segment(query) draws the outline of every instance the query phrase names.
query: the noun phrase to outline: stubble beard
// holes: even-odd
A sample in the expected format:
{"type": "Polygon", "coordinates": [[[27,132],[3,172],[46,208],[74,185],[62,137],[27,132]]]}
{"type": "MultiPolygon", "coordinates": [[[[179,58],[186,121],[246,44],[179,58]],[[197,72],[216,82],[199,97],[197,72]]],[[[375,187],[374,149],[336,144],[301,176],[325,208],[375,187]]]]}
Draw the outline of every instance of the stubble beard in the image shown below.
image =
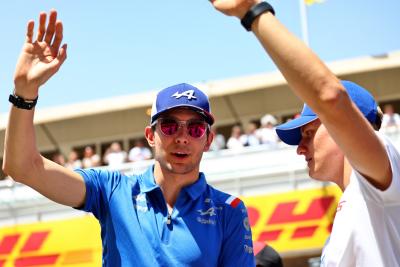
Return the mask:
{"type": "Polygon", "coordinates": [[[165,157],[162,157],[157,155],[156,154],[155,159],[163,170],[175,175],[183,175],[188,174],[196,170],[197,166],[199,166],[200,162],[201,158],[197,164],[192,162],[188,163],[174,164],[165,160],[165,157]]]}

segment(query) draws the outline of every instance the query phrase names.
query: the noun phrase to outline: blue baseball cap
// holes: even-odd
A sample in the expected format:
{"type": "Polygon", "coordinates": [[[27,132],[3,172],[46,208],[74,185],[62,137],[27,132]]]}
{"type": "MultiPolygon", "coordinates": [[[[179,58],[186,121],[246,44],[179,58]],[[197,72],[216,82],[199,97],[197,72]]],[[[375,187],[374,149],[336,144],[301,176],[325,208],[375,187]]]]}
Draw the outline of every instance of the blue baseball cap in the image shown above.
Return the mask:
{"type": "MultiPolygon", "coordinates": [[[[285,143],[291,145],[298,145],[301,140],[301,127],[317,119],[317,116],[308,105],[304,104],[303,109],[299,117],[289,121],[276,127],[276,131],[280,139],[285,143]]],[[[374,123],[376,119],[378,111],[377,110],[377,104],[372,95],[365,89],[359,85],[355,83],[348,81],[340,81],[345,88],[348,94],[351,99],[356,105],[361,112],[370,123],[374,123]]]]}
{"type": "Polygon", "coordinates": [[[209,100],[207,95],[199,89],[191,85],[184,83],[174,85],[166,88],[159,91],[155,100],[153,103],[151,113],[151,124],[163,113],[170,110],[175,108],[179,108],[183,107],[191,109],[197,112],[204,117],[205,121],[211,126],[214,122],[214,118],[211,113],[210,105],[209,100]]]}

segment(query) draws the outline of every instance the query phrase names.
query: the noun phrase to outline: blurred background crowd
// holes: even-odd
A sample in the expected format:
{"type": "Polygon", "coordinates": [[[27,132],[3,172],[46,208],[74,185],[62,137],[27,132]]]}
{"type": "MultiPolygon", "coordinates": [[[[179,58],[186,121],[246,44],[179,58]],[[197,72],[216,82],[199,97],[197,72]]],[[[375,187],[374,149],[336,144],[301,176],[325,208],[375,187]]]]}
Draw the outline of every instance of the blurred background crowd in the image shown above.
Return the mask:
{"type": "MultiPolygon", "coordinates": [[[[87,145],[82,148],[71,150],[67,156],[57,152],[50,157],[54,162],[72,169],[81,168],[87,168],[103,166],[107,166],[117,169],[123,164],[129,162],[135,162],[145,160],[152,159],[153,155],[151,149],[147,146],[147,141],[144,139],[136,139],[131,147],[124,151],[122,142],[116,141],[110,143],[102,154],[95,152],[95,146],[87,145]]],[[[219,132],[215,126],[211,129],[215,135],[214,140],[210,148],[210,152],[226,149],[236,150],[237,151],[248,146],[257,146],[262,145],[269,149],[274,149],[283,144],[280,141],[275,131],[275,127],[278,122],[275,116],[267,114],[258,120],[252,121],[245,125],[237,124],[231,127],[230,135],[225,135],[219,132]]],[[[400,116],[391,104],[385,104],[383,107],[383,117],[381,131],[390,136],[396,136],[400,131],[400,116]]],[[[299,115],[297,113],[294,117],[299,115]]]]}

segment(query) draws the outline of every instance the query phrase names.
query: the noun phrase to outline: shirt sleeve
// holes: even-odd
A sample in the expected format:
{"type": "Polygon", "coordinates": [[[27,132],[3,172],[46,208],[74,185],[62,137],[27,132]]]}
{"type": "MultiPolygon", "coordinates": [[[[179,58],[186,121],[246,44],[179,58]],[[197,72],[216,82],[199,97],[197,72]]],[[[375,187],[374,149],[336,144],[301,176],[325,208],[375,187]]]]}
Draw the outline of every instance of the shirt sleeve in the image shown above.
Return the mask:
{"type": "Polygon", "coordinates": [[[376,188],[371,184],[358,172],[356,172],[356,176],[362,186],[361,187],[365,195],[369,196],[379,202],[386,203],[400,203],[400,156],[399,152],[396,148],[387,137],[382,134],[378,132],[377,134],[380,139],[383,143],[385,147],[390,163],[392,171],[392,181],[389,187],[385,190],[380,190],[376,188]]]}
{"type": "Polygon", "coordinates": [[[109,205],[109,201],[113,191],[120,182],[120,177],[121,175],[117,172],[112,172],[96,169],[77,169],[76,172],[80,174],[83,178],[85,183],[86,189],[86,193],[85,202],[82,207],[78,208],[87,212],[91,212],[97,219],[101,219],[107,212],[109,205]]]}
{"type": "Polygon", "coordinates": [[[243,202],[241,201],[237,207],[228,206],[227,208],[228,212],[224,227],[224,238],[218,266],[231,266],[246,267],[248,266],[255,267],[255,261],[252,242],[252,235],[248,217],[247,210],[243,202]]]}

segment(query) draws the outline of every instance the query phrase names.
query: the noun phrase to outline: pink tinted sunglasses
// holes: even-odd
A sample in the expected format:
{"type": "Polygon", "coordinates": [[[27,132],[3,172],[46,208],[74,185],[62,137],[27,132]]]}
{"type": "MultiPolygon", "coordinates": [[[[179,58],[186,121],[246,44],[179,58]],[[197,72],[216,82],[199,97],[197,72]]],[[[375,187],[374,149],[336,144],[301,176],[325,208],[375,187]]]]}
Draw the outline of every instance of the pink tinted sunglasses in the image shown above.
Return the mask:
{"type": "Polygon", "coordinates": [[[203,137],[209,127],[208,122],[207,124],[204,120],[194,119],[186,121],[180,121],[173,118],[159,118],[151,125],[153,126],[157,124],[158,124],[161,131],[165,136],[170,136],[175,135],[178,131],[180,127],[185,127],[188,135],[196,139],[203,137]]]}

